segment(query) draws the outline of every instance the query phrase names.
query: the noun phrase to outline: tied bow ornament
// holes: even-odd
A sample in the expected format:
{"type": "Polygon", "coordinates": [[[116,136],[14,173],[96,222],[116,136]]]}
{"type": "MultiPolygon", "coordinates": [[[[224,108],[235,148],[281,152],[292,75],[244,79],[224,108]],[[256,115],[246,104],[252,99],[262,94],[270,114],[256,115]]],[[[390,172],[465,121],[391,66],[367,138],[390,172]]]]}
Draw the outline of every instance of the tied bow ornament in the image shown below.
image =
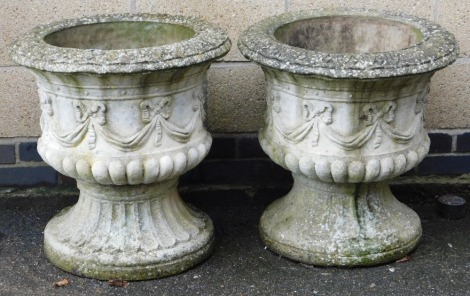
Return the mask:
{"type": "MultiPolygon", "coordinates": [[[[363,118],[367,126],[374,125],[376,123],[381,123],[378,121],[383,121],[386,123],[390,123],[394,120],[395,116],[395,111],[397,106],[395,102],[386,102],[382,108],[378,108],[376,104],[367,104],[363,107],[364,115],[360,118],[363,118]]],[[[375,149],[379,147],[382,141],[382,135],[383,137],[381,125],[380,125],[375,129],[375,133],[374,148],[375,149]]]]}
{"type": "Polygon", "coordinates": [[[159,100],[155,102],[156,101],[143,101],[140,105],[142,116],[142,120],[144,123],[148,123],[152,121],[152,119],[156,117],[155,130],[156,135],[155,140],[155,146],[160,146],[162,139],[162,129],[161,122],[168,119],[171,115],[171,110],[170,106],[171,98],[169,97],[164,97],[159,100]]]}
{"type": "Polygon", "coordinates": [[[106,106],[100,102],[96,102],[92,103],[89,107],[85,106],[82,102],[78,101],[74,101],[73,106],[75,109],[75,117],[77,122],[81,123],[90,122],[88,125],[88,144],[90,149],[94,149],[96,146],[96,138],[95,123],[101,126],[106,125],[106,115],[105,117],[106,110],[106,106]]]}

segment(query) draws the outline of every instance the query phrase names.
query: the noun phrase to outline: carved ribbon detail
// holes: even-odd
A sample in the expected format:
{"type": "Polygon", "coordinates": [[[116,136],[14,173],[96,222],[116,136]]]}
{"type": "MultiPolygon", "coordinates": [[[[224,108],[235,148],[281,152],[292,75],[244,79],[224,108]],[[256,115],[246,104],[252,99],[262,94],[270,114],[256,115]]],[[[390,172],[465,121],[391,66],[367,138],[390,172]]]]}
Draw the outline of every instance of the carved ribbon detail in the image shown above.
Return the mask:
{"type": "Polygon", "coordinates": [[[418,133],[422,126],[422,121],[421,116],[416,116],[409,129],[402,131],[397,130],[383,120],[379,120],[354,135],[346,136],[340,134],[332,129],[325,128],[325,135],[331,140],[346,150],[354,150],[360,148],[372,138],[375,134],[377,137],[374,142],[374,148],[376,149],[380,146],[382,139],[382,132],[394,141],[400,144],[406,144],[418,133]]]}
{"type": "Polygon", "coordinates": [[[155,146],[161,146],[162,135],[161,120],[167,120],[171,115],[171,110],[169,106],[171,99],[170,97],[165,97],[157,101],[153,101],[147,100],[143,101],[140,105],[142,121],[145,123],[150,123],[154,117],[159,117],[159,120],[156,120],[155,125],[155,146]]]}
{"type": "Polygon", "coordinates": [[[95,122],[100,125],[106,124],[106,119],[105,115],[106,111],[106,105],[100,102],[94,102],[88,105],[88,106],[83,103],[79,101],[74,101],[73,106],[75,110],[75,117],[77,122],[82,123],[89,119],[95,122]]]}
{"type": "Polygon", "coordinates": [[[75,117],[77,122],[82,123],[86,123],[88,127],[88,144],[90,149],[94,149],[96,146],[96,138],[95,125],[102,126],[106,124],[106,119],[105,115],[106,111],[106,107],[103,103],[99,102],[94,102],[87,107],[86,105],[79,101],[74,101],[73,105],[75,109],[75,117]]]}
{"type": "Polygon", "coordinates": [[[42,91],[40,91],[39,94],[40,102],[40,106],[42,111],[49,116],[52,116],[53,114],[52,104],[52,100],[50,96],[46,93],[42,91]]]}
{"type": "Polygon", "coordinates": [[[349,136],[343,135],[329,126],[333,121],[332,115],[334,108],[329,104],[323,103],[319,103],[315,105],[309,102],[303,104],[304,117],[304,122],[298,126],[291,128],[286,128],[281,118],[278,113],[282,111],[278,103],[273,100],[271,115],[273,123],[278,132],[289,142],[294,143],[298,143],[304,140],[309,135],[312,139],[312,145],[317,147],[320,134],[321,133],[345,150],[354,150],[360,148],[374,137],[374,148],[376,149],[381,146],[383,135],[384,134],[397,143],[402,144],[408,143],[422,129],[423,115],[422,109],[417,115],[408,129],[403,131],[395,129],[391,124],[395,118],[395,111],[397,107],[396,102],[387,102],[381,106],[374,104],[367,104],[362,108],[363,112],[358,119],[365,122],[366,127],[354,134],[349,136]]]}
{"type": "Polygon", "coordinates": [[[203,108],[203,98],[199,95],[193,95],[194,102],[193,107],[194,114],[188,124],[183,127],[178,126],[168,120],[172,114],[172,110],[171,106],[172,100],[170,96],[147,99],[142,101],[139,105],[141,120],[146,125],[135,134],[129,137],[123,137],[112,132],[105,128],[106,122],[106,114],[107,108],[105,104],[101,102],[88,102],[76,100],[72,103],[75,110],[75,119],[78,124],[72,131],[62,132],[52,120],[46,120],[52,122],[51,128],[48,128],[51,135],[61,143],[64,147],[73,147],[79,145],[87,136],[89,149],[95,149],[96,145],[96,141],[98,137],[102,138],[105,142],[114,146],[121,151],[130,151],[137,150],[146,143],[149,136],[154,132],[155,136],[155,140],[154,144],[158,147],[162,144],[162,136],[165,134],[175,141],[182,143],[189,141],[198,119],[204,117],[203,108]]]}
{"type": "Polygon", "coordinates": [[[303,104],[303,117],[305,122],[299,126],[291,129],[286,128],[278,114],[282,111],[278,102],[273,106],[274,114],[273,112],[274,123],[277,129],[288,142],[297,143],[303,141],[310,133],[312,137],[312,145],[317,147],[319,136],[319,122],[322,121],[326,125],[332,124],[332,117],[333,107],[329,104],[324,104],[320,106],[315,106],[311,103],[307,102],[303,104]]]}
{"type": "MultiPolygon", "coordinates": [[[[359,118],[364,120],[367,126],[373,125],[380,120],[386,123],[390,123],[394,120],[395,116],[396,102],[386,102],[382,108],[380,108],[375,104],[366,104],[363,108],[363,114],[359,118]]],[[[378,125],[374,130],[375,135],[374,144],[374,149],[378,148],[382,141],[382,125],[378,125]]]]}
{"type": "Polygon", "coordinates": [[[98,102],[94,102],[90,104],[86,104],[77,100],[72,103],[75,110],[75,118],[76,122],[81,123],[70,132],[61,132],[56,123],[53,123],[50,129],[50,132],[60,143],[66,147],[73,147],[81,143],[88,133],[88,145],[90,149],[94,149],[96,146],[96,139],[97,137],[96,132],[97,128],[106,124],[106,118],[105,114],[107,109],[105,104],[98,102]]]}
{"type": "Polygon", "coordinates": [[[200,108],[193,108],[194,114],[190,121],[186,126],[182,128],[172,123],[168,120],[171,115],[171,110],[170,106],[172,99],[171,97],[162,97],[157,100],[151,99],[143,101],[140,105],[142,116],[142,121],[149,124],[136,135],[139,138],[144,137],[148,130],[146,129],[155,129],[155,146],[160,146],[161,144],[163,132],[175,141],[182,143],[189,141],[200,113],[200,108]]]}
{"type": "Polygon", "coordinates": [[[396,103],[394,102],[387,102],[380,108],[375,104],[366,104],[363,108],[363,115],[360,116],[360,119],[363,119],[368,126],[371,125],[380,119],[384,120],[385,122],[389,123],[393,121],[395,117],[396,103]]]}
{"type": "Polygon", "coordinates": [[[195,93],[193,96],[193,111],[198,112],[199,110],[200,117],[202,121],[204,121],[206,117],[205,108],[204,109],[205,98],[206,96],[202,93],[195,93]]]}
{"type": "Polygon", "coordinates": [[[39,92],[40,107],[41,111],[40,124],[41,131],[48,129],[48,126],[45,125],[47,125],[48,121],[45,117],[50,117],[54,114],[52,106],[52,100],[50,96],[45,92],[40,89],[39,92]]]}
{"type": "Polygon", "coordinates": [[[430,89],[429,84],[428,86],[423,89],[423,90],[418,96],[416,100],[415,110],[415,114],[423,113],[423,120],[425,120],[425,105],[427,100],[427,96],[430,91],[430,89]]]}

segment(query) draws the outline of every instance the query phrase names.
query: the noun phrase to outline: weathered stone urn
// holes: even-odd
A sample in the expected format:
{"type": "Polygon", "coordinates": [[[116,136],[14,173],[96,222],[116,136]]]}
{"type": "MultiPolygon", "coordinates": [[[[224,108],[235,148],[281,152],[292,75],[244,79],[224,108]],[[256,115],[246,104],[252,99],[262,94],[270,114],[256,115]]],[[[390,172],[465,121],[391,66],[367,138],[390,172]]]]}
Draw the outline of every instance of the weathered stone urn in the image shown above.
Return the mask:
{"type": "Polygon", "coordinates": [[[420,219],[411,209],[396,200],[386,181],[414,168],[428,153],[430,142],[423,125],[424,107],[431,77],[438,70],[452,63],[458,57],[458,47],[453,36],[438,25],[426,20],[400,14],[362,10],[317,10],[294,12],[266,19],[250,27],[241,35],[238,45],[244,56],[261,65],[267,80],[267,109],[264,126],[258,134],[262,148],[275,162],[293,173],[294,185],[289,193],[269,206],[261,217],[260,233],[263,240],[270,249],[286,257],[306,263],[327,266],[367,266],[394,260],[406,255],[416,247],[422,234],[420,219]]]}
{"type": "Polygon", "coordinates": [[[42,135],[38,142],[38,150],[43,159],[61,173],[76,179],[81,193],[77,204],[60,212],[47,225],[45,231],[45,253],[54,265],[71,273],[92,278],[138,280],[162,277],[182,272],[209,257],[213,241],[213,224],[205,214],[183,202],[176,189],[178,177],[198,164],[206,155],[211,145],[211,136],[203,127],[205,98],[207,94],[206,74],[211,62],[227,53],[231,45],[225,31],[197,19],[181,16],[136,14],[119,14],[94,16],[62,21],[38,27],[15,42],[11,48],[11,57],[17,63],[29,68],[37,78],[42,115],[41,120],[42,135]]]}

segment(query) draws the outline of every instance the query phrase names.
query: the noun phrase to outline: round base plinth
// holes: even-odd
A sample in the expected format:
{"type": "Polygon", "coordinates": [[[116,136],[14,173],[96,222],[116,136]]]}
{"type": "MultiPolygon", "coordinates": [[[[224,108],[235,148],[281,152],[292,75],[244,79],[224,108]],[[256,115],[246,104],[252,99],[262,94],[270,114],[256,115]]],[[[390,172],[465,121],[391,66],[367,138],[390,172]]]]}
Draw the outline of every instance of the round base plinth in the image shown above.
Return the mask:
{"type": "Polygon", "coordinates": [[[213,225],[208,216],[193,207],[187,207],[181,199],[176,189],[176,179],[165,182],[149,185],[127,186],[108,186],[79,182],[80,196],[79,201],[73,207],[65,209],[54,217],[47,225],[45,231],[45,252],[50,261],[59,268],[76,275],[103,280],[115,279],[130,280],[142,280],[164,277],[180,273],[204,261],[212,253],[213,239],[213,225]]]}
{"type": "Polygon", "coordinates": [[[286,196],[276,201],[267,208],[261,217],[260,228],[261,237],[265,244],[273,251],[285,257],[308,264],[324,266],[366,266],[375,265],[399,259],[410,253],[418,245],[422,232],[420,220],[416,213],[403,204],[396,200],[386,183],[356,184],[345,184],[325,183],[308,179],[294,174],[294,187],[286,196]]]}

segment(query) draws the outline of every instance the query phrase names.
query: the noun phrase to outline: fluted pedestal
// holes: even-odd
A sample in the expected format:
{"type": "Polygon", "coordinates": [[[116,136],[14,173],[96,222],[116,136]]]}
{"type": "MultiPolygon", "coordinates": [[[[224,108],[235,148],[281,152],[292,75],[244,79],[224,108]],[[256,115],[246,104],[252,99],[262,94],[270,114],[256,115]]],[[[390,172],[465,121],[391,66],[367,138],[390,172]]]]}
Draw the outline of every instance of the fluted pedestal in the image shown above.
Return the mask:
{"type": "Polygon", "coordinates": [[[180,16],[143,14],[113,14],[92,16],[61,21],[37,27],[17,40],[11,47],[12,60],[31,69],[37,80],[40,104],[42,112],[40,121],[42,134],[38,141],[38,152],[45,161],[61,173],[77,180],[81,195],[76,205],[61,212],[49,222],[45,230],[45,252],[52,263],[63,270],[79,275],[99,279],[143,280],[167,276],[182,272],[206,259],[211,253],[213,238],[213,226],[208,216],[184,204],[179,196],[176,188],[178,177],[192,169],[202,161],[211,147],[212,139],[204,127],[205,112],[204,108],[207,95],[207,71],[212,61],[224,55],[229,51],[231,44],[226,33],[221,29],[196,18],[180,16]]]}
{"type": "Polygon", "coordinates": [[[345,266],[378,264],[402,257],[414,249],[418,242],[422,232],[420,220],[416,213],[400,202],[395,199],[386,182],[349,184],[331,184],[310,180],[302,176],[294,174],[294,185],[291,191],[284,197],[271,204],[265,211],[260,221],[260,233],[263,241],[275,252],[295,260],[309,264],[322,265],[338,265],[345,266]]]}
{"type": "Polygon", "coordinates": [[[328,266],[369,266],[399,259],[415,249],[422,233],[419,217],[409,208],[395,199],[386,182],[412,169],[421,162],[429,151],[430,141],[424,128],[425,108],[431,78],[436,71],[452,63],[458,57],[458,47],[454,37],[437,24],[408,15],[359,9],[327,9],[290,12],[263,20],[244,31],[238,42],[239,49],[246,57],[260,64],[266,77],[267,91],[267,108],[264,125],[259,134],[260,145],[273,161],[293,173],[295,183],[289,194],[269,206],[261,217],[260,234],[267,247],[283,256],[309,264],[328,266]]]}
{"type": "Polygon", "coordinates": [[[79,182],[80,196],[77,204],[60,212],[47,225],[45,231],[45,250],[48,258],[57,266],[64,270],[80,275],[104,280],[123,277],[128,280],[147,279],[172,275],[187,269],[201,262],[209,256],[213,240],[213,226],[211,220],[203,213],[194,208],[186,206],[176,190],[177,179],[164,182],[142,186],[110,186],[79,182]]]}

